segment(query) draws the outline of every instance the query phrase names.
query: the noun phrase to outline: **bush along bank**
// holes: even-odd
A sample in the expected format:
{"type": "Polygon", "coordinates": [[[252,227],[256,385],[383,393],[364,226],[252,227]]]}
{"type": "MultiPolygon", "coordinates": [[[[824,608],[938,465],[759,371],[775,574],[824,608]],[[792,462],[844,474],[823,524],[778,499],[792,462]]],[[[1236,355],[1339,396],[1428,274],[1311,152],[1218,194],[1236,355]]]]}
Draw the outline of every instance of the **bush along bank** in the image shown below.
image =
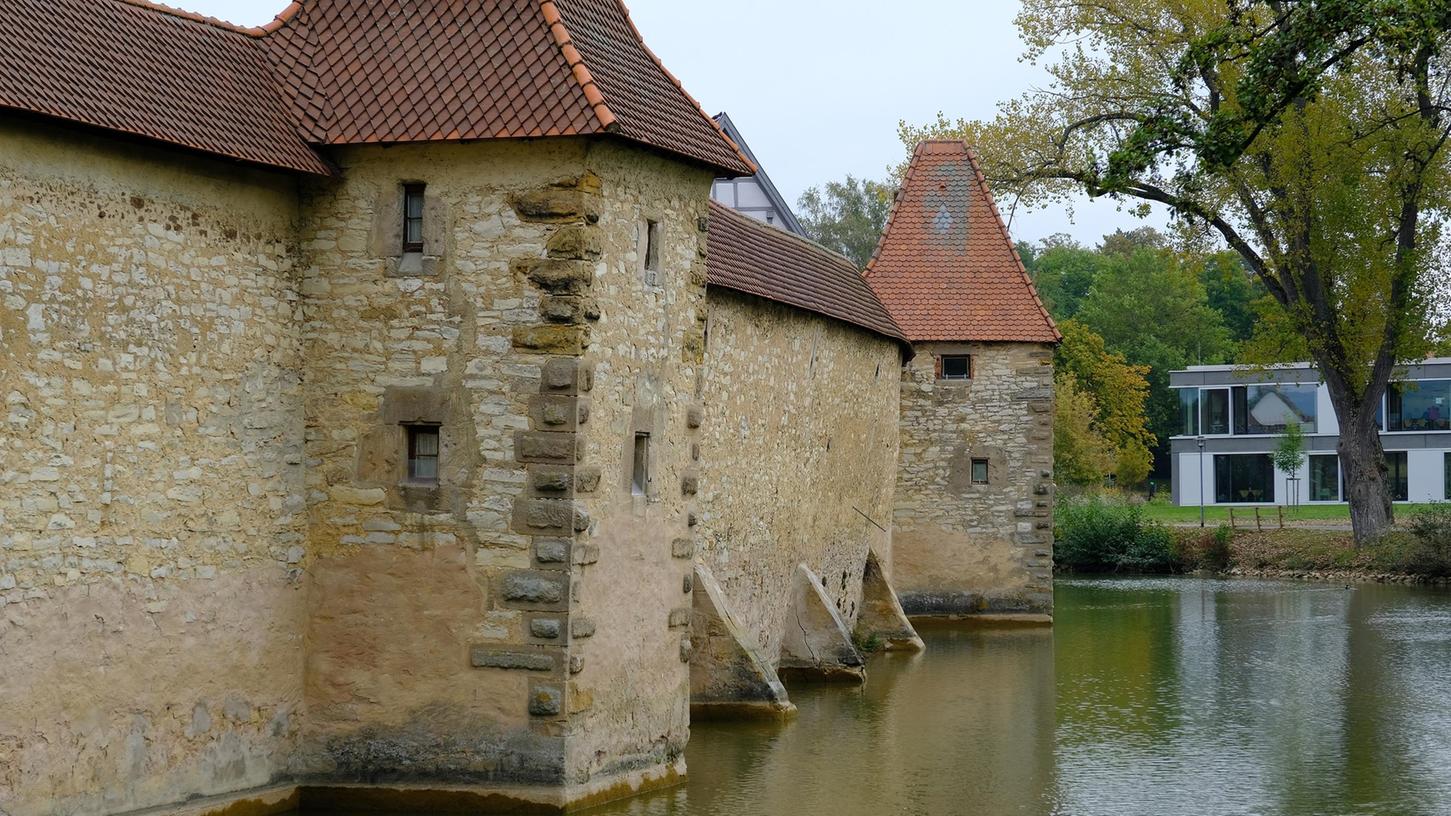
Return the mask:
{"type": "Polygon", "coordinates": [[[1173,528],[1146,518],[1135,501],[1098,496],[1063,499],[1056,512],[1055,564],[1061,572],[1148,574],[1203,572],[1218,574],[1321,580],[1451,584],[1451,504],[1433,505],[1404,515],[1397,527],[1379,540],[1357,549],[1349,532],[1298,528],[1257,531],[1232,530],[1226,525],[1211,529],[1173,528]]]}

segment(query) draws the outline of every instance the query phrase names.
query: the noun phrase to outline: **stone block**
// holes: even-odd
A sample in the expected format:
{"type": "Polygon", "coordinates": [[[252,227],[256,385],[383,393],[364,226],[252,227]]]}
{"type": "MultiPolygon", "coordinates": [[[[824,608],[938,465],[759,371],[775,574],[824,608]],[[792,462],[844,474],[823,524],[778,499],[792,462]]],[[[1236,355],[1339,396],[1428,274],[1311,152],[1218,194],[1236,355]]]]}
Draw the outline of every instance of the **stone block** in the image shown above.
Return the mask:
{"type": "Polygon", "coordinates": [[[530,686],[528,711],[531,716],[555,716],[560,715],[563,709],[564,692],[562,686],[552,683],[531,682],[530,686]]]}
{"type": "Polygon", "coordinates": [[[506,603],[514,607],[548,609],[552,611],[568,605],[570,580],[568,573],[531,570],[521,570],[508,573],[502,578],[499,593],[506,603]]]}
{"type": "Polygon", "coordinates": [[[517,326],[513,331],[511,341],[514,348],[542,354],[558,354],[579,356],[589,344],[589,333],[586,327],[568,325],[517,326]]]}
{"type": "Polygon", "coordinates": [[[473,646],[470,650],[470,665],[476,668],[492,668],[514,670],[549,672],[556,670],[556,660],[553,654],[537,650],[524,650],[500,648],[488,646],[473,646]]]}
{"type": "Polygon", "coordinates": [[[543,639],[558,639],[563,631],[563,623],[559,618],[551,617],[543,617],[530,620],[530,633],[532,637],[543,639]]]}
{"type": "Polygon", "coordinates": [[[697,405],[692,405],[687,409],[686,416],[686,424],[688,428],[693,430],[701,428],[704,421],[704,407],[697,405]]]}
{"type": "Polygon", "coordinates": [[[510,195],[509,203],[521,221],[535,223],[558,223],[579,222],[594,223],[599,220],[599,205],[594,195],[584,190],[556,186],[510,195]]]}
{"type": "Polygon", "coordinates": [[[578,324],[583,322],[599,320],[602,314],[598,302],[593,298],[574,295],[563,295],[549,294],[540,299],[540,317],[549,323],[568,324],[578,324]]]}
{"type": "Polygon", "coordinates": [[[668,628],[679,628],[691,625],[692,611],[688,608],[677,608],[671,610],[668,615],[667,624],[668,628]]]}
{"type": "Polygon", "coordinates": [[[581,225],[569,225],[558,228],[546,243],[546,253],[552,258],[574,260],[597,260],[602,254],[600,232],[597,227],[581,225]]]}
{"type": "Polygon", "coordinates": [[[567,496],[573,487],[574,477],[573,468],[566,466],[531,464],[528,468],[528,474],[529,486],[532,492],[553,497],[567,496]]]}
{"type": "Polygon", "coordinates": [[[699,473],[694,471],[688,471],[681,476],[681,491],[684,496],[695,496],[699,491],[700,479],[699,473]]]}
{"type": "Polygon", "coordinates": [[[600,557],[600,547],[593,545],[580,543],[574,546],[574,553],[573,564],[577,566],[588,566],[597,563],[600,557]]]}
{"type": "Polygon", "coordinates": [[[566,537],[574,533],[579,525],[583,511],[575,506],[574,502],[568,499],[521,498],[515,500],[512,526],[515,532],[556,537],[566,537]]]}
{"type": "Polygon", "coordinates": [[[539,538],[534,541],[535,559],[542,564],[564,564],[568,562],[571,542],[567,539],[549,538],[539,538]]]}
{"type": "Polygon", "coordinates": [[[585,639],[593,636],[596,630],[596,623],[590,618],[574,616],[570,620],[570,627],[572,638],[585,639]]]}
{"type": "Polygon", "coordinates": [[[526,279],[543,291],[555,295],[582,295],[592,287],[595,270],[594,264],[586,261],[573,261],[554,259],[522,259],[512,262],[511,268],[516,276],[526,279]]]}
{"type": "Polygon", "coordinates": [[[516,433],[515,442],[516,457],[520,462],[551,464],[573,464],[576,459],[576,436],[571,432],[522,431],[516,433]]]}
{"type": "Polygon", "coordinates": [[[531,423],[536,430],[555,432],[571,432],[576,429],[579,403],[577,396],[557,394],[538,394],[529,399],[531,423]]]}
{"type": "Polygon", "coordinates": [[[694,558],[695,548],[694,540],[690,538],[677,538],[672,541],[672,557],[681,559],[694,558]]]}

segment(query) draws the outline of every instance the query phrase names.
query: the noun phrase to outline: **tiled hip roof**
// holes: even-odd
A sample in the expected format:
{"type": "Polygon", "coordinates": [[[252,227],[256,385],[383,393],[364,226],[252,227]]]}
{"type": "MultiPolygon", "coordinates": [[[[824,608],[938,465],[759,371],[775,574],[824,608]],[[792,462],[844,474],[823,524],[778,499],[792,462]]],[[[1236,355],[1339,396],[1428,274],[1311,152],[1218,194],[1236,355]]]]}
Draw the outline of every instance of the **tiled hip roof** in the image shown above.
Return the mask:
{"type": "Polygon", "coordinates": [[[962,141],[929,141],[918,145],[878,248],[865,274],[869,284],[912,341],[1011,341],[1055,343],[1062,339],[1021,262],[972,152],[962,141]]]}
{"type": "Polygon", "coordinates": [[[840,320],[906,344],[906,338],[850,260],[812,242],[775,227],[766,225],[716,202],[711,202],[707,268],[709,285],[743,292],[840,320]]]}
{"type": "Polygon", "coordinates": [[[137,0],[6,0],[0,3],[0,105],[150,138],[245,161],[314,173],[328,173],[328,166],[310,146],[613,134],[735,176],[755,169],[644,46],[619,0],[300,0],[264,28],[244,29],[137,0]]]}

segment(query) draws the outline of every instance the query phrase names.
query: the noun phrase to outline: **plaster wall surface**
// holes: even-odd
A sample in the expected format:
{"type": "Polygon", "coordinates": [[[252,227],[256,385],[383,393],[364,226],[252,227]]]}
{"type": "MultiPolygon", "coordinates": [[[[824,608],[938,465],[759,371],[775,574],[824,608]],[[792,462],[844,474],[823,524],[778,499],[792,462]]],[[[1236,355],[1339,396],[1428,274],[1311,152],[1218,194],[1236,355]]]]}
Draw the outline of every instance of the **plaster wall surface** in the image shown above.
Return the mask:
{"type": "Polygon", "coordinates": [[[901,378],[901,448],[893,523],[893,577],[904,609],[911,615],[996,613],[1052,613],[1052,348],[1043,345],[1014,343],[970,344],[918,343],[916,356],[901,378]],[[943,354],[970,354],[973,378],[966,380],[937,379],[934,358],[943,354]],[[972,460],[987,461],[987,483],[973,483],[972,460]]]}
{"type": "Polygon", "coordinates": [[[860,611],[862,576],[869,548],[890,564],[892,546],[889,535],[898,451],[898,415],[902,354],[897,342],[838,321],[724,289],[712,288],[705,372],[705,424],[702,445],[707,474],[702,487],[701,547],[698,557],[715,575],[738,622],[770,659],[777,660],[788,621],[792,580],[800,563],[822,578],[822,583],[849,628],[860,611]]]}
{"type": "Polygon", "coordinates": [[[283,774],[303,716],[302,674],[306,560],[303,495],[301,310],[293,261],[298,215],[294,178],[11,119],[0,127],[0,481],[0,813],[27,814],[117,812],[261,785],[283,774]]]}

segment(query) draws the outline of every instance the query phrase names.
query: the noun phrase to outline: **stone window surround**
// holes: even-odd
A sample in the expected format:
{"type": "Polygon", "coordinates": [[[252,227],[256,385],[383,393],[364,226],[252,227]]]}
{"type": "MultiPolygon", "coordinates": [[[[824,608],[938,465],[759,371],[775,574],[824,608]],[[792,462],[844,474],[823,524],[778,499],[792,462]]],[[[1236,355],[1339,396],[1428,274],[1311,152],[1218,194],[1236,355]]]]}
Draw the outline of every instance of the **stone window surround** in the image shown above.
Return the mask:
{"type": "Polygon", "coordinates": [[[664,289],[663,270],[666,222],[659,214],[652,211],[642,212],[637,224],[636,251],[638,258],[638,274],[645,287],[652,292],[664,289]],[[651,268],[651,258],[653,254],[655,265],[651,268]],[[654,226],[652,242],[651,225],[654,226]]]}
{"type": "Polygon", "coordinates": [[[421,178],[401,178],[381,191],[376,202],[370,246],[371,254],[386,261],[385,274],[389,277],[432,277],[441,273],[448,237],[447,206],[436,187],[421,178]],[[405,242],[405,209],[408,189],[415,186],[421,187],[423,193],[422,238],[421,251],[406,251],[405,242]]]}

